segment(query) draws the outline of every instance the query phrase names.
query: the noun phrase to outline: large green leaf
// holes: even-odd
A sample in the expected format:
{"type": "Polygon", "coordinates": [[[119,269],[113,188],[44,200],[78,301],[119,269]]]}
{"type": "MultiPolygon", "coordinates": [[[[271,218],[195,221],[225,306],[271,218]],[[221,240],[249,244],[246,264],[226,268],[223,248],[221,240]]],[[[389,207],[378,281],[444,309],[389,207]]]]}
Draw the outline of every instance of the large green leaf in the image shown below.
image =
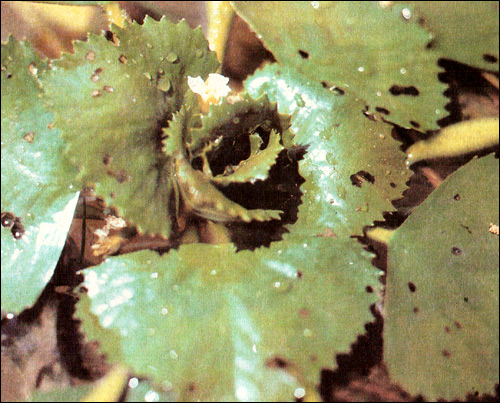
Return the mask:
{"type": "Polygon", "coordinates": [[[415,17],[404,18],[401,4],[384,9],[379,2],[315,2],[233,2],[237,13],[246,20],[279,62],[285,66],[292,66],[308,77],[326,85],[354,91],[359,97],[366,100],[370,111],[380,108],[388,114],[387,119],[404,127],[418,127],[423,130],[437,129],[436,121],[446,116],[445,106],[448,100],[443,96],[446,86],[438,81],[439,68],[437,64],[439,53],[426,47],[432,38],[420,25],[415,17]]]}
{"type": "Polygon", "coordinates": [[[343,95],[333,93],[318,83],[312,83],[296,71],[274,64],[258,72],[246,82],[248,92],[256,97],[265,93],[271,101],[277,102],[281,113],[292,115],[292,129],[295,133],[295,143],[307,147],[307,152],[299,164],[299,172],[306,181],[302,186],[302,203],[299,207],[299,220],[290,228],[291,232],[314,236],[329,230],[340,236],[348,236],[361,233],[363,227],[383,218],[381,213],[394,209],[390,201],[402,196],[411,172],[404,166],[405,155],[399,148],[400,144],[391,137],[392,127],[381,120],[379,116],[367,113],[364,103],[347,92],[343,95]]]}
{"type": "Polygon", "coordinates": [[[423,394],[428,400],[462,398],[469,393],[494,393],[494,386],[499,380],[499,264],[499,236],[489,232],[490,223],[499,225],[499,161],[492,155],[470,162],[446,179],[394,234],[390,241],[385,306],[385,323],[384,354],[391,377],[412,394],[423,394]]]}
{"type": "MultiPolygon", "coordinates": [[[[298,237],[287,242],[273,243],[271,247],[237,253],[233,244],[213,245],[198,244],[186,245],[162,258],[150,250],[110,259],[101,266],[85,271],[88,295],[91,299],[93,312],[99,316],[101,325],[112,330],[112,339],[102,338],[104,351],[112,352],[116,347],[116,329],[120,331],[123,354],[126,361],[139,374],[148,375],[157,382],[171,385],[179,400],[292,400],[294,391],[301,385],[312,387],[318,382],[321,368],[335,366],[334,353],[347,350],[357,334],[363,332],[363,324],[372,318],[368,307],[377,300],[377,293],[367,293],[366,286],[370,291],[379,289],[378,272],[370,265],[367,252],[350,239],[340,241],[330,237],[298,237]]],[[[91,320],[84,320],[83,325],[88,338],[101,333],[103,328],[91,320]]],[[[84,319],[91,317],[83,310],[80,314],[84,319]]],[[[109,358],[116,359],[116,354],[109,353],[109,358]]]]}
{"type": "Polygon", "coordinates": [[[167,126],[167,122],[184,103],[194,109],[193,94],[187,99],[187,75],[205,77],[218,66],[214,53],[210,52],[200,29],[192,31],[185,21],[176,25],[164,19],[158,23],[147,17],[143,25],[133,24],[124,29],[113,27],[113,35],[108,35],[109,41],[103,36],[90,35],[88,42],[75,42],[75,53],[53,62],[54,68],[41,78],[45,94],[45,102],[56,117],[56,126],[60,128],[68,145],[67,152],[80,169],[80,178],[87,184],[94,184],[96,193],[103,196],[108,204],[117,207],[123,217],[135,224],[143,231],[170,235],[171,227],[170,213],[168,209],[172,188],[169,178],[171,171],[167,156],[161,150],[162,127],[167,126]]]}
{"type": "Polygon", "coordinates": [[[52,129],[53,115],[44,110],[40,98],[40,90],[36,77],[46,66],[46,62],[42,61],[27,44],[11,39],[2,47],[1,58],[1,119],[2,152],[1,189],[2,232],[1,238],[2,284],[2,310],[19,311],[32,304],[51,276],[65,242],[78,197],[72,183],[77,171],[64,160],[58,129],[52,129]],[[12,226],[14,217],[20,218],[20,224],[12,226]]]}
{"type": "Polygon", "coordinates": [[[485,1],[462,1],[458,2],[436,1],[413,1],[403,3],[410,5],[411,12],[433,36],[432,47],[439,52],[441,57],[452,59],[479,68],[498,71],[499,49],[499,8],[498,3],[485,1]]]}

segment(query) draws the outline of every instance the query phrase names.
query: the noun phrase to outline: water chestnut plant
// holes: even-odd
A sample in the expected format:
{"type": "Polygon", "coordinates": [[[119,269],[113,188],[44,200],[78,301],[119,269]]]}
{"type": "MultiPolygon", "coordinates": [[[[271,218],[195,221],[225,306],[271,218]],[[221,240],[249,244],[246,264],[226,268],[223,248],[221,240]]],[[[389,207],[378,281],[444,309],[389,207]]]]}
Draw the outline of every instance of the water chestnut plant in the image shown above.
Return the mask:
{"type": "MultiPolygon", "coordinates": [[[[332,398],[325,391],[326,374],[343,370],[337,358],[350,353],[375,317],[383,330],[383,360],[375,363],[388,371],[389,380],[411,395],[430,399],[463,399],[469,394],[492,394],[498,379],[498,231],[498,220],[498,113],[451,125],[443,60],[451,59],[472,67],[498,93],[498,8],[488,3],[438,4],[422,2],[215,2],[209,6],[209,44],[200,28],[147,16],[140,22],[121,16],[104,31],[73,42],[71,52],[44,60],[29,42],[10,38],[2,45],[2,316],[3,355],[14,372],[23,374],[23,397],[57,379],[60,385],[76,379],[89,383],[85,388],[71,387],[76,399],[202,400],[257,401],[332,398]],[[230,19],[248,24],[274,58],[249,75],[239,88],[227,78],[215,52],[224,46],[230,19]],[[54,323],[53,361],[27,376],[31,355],[20,354],[33,330],[54,323]],[[413,172],[424,173],[435,188],[420,205],[397,210],[414,188],[410,181],[413,172]],[[431,165],[433,160],[465,156],[459,169],[443,180],[431,165]],[[387,253],[387,264],[375,263],[375,256],[387,253]],[[485,23],[479,28],[471,16],[479,16],[485,23]],[[57,377],[54,362],[64,368],[57,377]],[[398,217],[397,225],[390,225],[390,216],[398,217]]],[[[100,4],[114,18],[117,4],[100,4]]]]}

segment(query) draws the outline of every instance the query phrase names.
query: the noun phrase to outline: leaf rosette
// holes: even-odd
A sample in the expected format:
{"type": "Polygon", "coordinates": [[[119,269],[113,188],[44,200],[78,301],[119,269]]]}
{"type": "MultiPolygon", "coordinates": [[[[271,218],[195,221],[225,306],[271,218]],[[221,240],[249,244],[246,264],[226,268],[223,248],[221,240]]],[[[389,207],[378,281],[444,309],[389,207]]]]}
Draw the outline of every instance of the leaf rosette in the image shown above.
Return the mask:
{"type": "Polygon", "coordinates": [[[75,42],[75,52],[53,62],[52,70],[41,77],[46,107],[56,115],[55,123],[67,144],[66,152],[79,170],[79,178],[85,186],[90,186],[111,205],[117,208],[120,215],[143,232],[174,238],[182,233],[191,215],[223,223],[234,222],[267,221],[280,218],[280,211],[262,208],[248,209],[226,197],[218,188],[234,183],[251,183],[266,179],[280,152],[291,145],[291,134],[287,130],[289,123],[265,97],[256,100],[244,95],[232,96],[232,103],[224,102],[210,106],[207,114],[188,84],[188,76],[204,78],[214,72],[218,65],[215,55],[210,51],[200,29],[191,30],[184,20],[176,25],[164,19],[159,22],[147,18],[142,26],[134,23],[123,29],[114,27],[103,36],[90,35],[88,42],[75,42]]]}

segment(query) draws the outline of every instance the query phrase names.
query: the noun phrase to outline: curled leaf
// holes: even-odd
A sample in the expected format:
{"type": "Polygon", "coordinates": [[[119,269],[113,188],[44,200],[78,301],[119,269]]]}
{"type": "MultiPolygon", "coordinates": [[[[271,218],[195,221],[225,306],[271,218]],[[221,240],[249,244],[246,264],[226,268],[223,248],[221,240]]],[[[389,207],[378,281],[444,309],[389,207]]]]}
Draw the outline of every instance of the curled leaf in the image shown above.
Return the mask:
{"type": "Polygon", "coordinates": [[[261,209],[249,210],[234,202],[225,197],[215,186],[211,184],[209,178],[201,172],[194,169],[184,156],[175,159],[175,171],[176,181],[179,187],[182,198],[188,208],[193,210],[196,214],[213,221],[227,222],[240,219],[246,222],[254,220],[261,221],[266,221],[274,219],[279,219],[281,211],[275,210],[265,210],[261,209]]]}

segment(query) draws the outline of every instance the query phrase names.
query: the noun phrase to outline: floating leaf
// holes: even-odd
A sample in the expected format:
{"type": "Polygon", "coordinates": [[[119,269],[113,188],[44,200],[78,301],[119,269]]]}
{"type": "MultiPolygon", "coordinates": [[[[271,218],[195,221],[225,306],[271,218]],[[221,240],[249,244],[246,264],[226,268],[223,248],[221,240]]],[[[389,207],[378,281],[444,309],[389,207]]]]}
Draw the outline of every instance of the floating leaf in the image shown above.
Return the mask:
{"type": "Polygon", "coordinates": [[[158,23],[147,17],[143,25],[133,24],[124,30],[114,27],[109,41],[103,36],[91,35],[88,42],[75,42],[75,55],[66,55],[60,60],[54,61],[54,69],[41,78],[45,92],[45,102],[56,115],[56,126],[62,130],[64,139],[68,144],[67,152],[80,169],[80,177],[85,184],[94,184],[96,193],[104,197],[107,203],[117,207],[123,217],[138,226],[141,231],[170,235],[171,229],[170,213],[168,209],[171,185],[167,180],[168,157],[161,151],[161,129],[173,115],[186,102],[195,107],[188,95],[187,76],[205,76],[217,68],[216,56],[207,51],[207,44],[200,29],[192,31],[184,21],[176,25],[164,19],[158,23]],[[170,85],[167,90],[166,79],[170,85]],[[168,57],[175,54],[177,58],[168,57]]]}
{"type": "Polygon", "coordinates": [[[346,93],[342,95],[334,93],[320,84],[312,83],[293,69],[288,69],[275,64],[258,72],[246,82],[248,92],[256,97],[265,93],[273,101],[277,101],[281,113],[292,115],[292,129],[295,133],[295,142],[308,150],[299,164],[299,172],[306,181],[302,186],[302,203],[299,207],[299,219],[290,230],[314,236],[330,229],[340,236],[361,233],[363,226],[369,225],[374,221],[383,219],[382,212],[392,210],[391,200],[401,197],[411,172],[404,166],[404,155],[399,148],[399,144],[391,137],[391,126],[382,121],[379,116],[367,113],[363,102],[346,93]]]}
{"type": "Polygon", "coordinates": [[[432,46],[442,57],[452,59],[478,68],[498,71],[499,49],[499,9],[497,4],[490,2],[461,1],[457,2],[411,1],[403,3],[410,6],[411,12],[433,36],[432,46]]]}
{"type": "Polygon", "coordinates": [[[446,86],[438,81],[437,75],[441,71],[437,64],[439,53],[426,47],[432,38],[419,24],[416,18],[402,14],[403,5],[395,5],[389,8],[383,8],[380,2],[258,2],[233,2],[237,13],[253,28],[281,65],[293,67],[306,76],[329,87],[336,86],[346,91],[350,90],[366,101],[370,112],[378,110],[388,114],[385,119],[407,128],[418,127],[423,130],[437,129],[436,121],[446,116],[445,106],[448,100],[443,96],[446,86]]]}
{"type": "Polygon", "coordinates": [[[498,236],[488,231],[490,223],[499,224],[499,160],[490,155],[481,159],[475,159],[448,177],[404,223],[390,239],[386,290],[384,336],[384,355],[390,374],[405,390],[414,395],[421,394],[429,400],[444,399],[448,400],[461,399],[470,393],[494,393],[494,386],[499,380],[499,338],[499,245],[498,236]]]}
{"type": "Polygon", "coordinates": [[[36,77],[46,66],[46,62],[42,61],[27,44],[11,39],[6,45],[2,44],[1,68],[2,102],[1,116],[2,150],[1,190],[2,232],[2,310],[18,312],[32,304],[52,275],[65,242],[78,197],[72,183],[76,171],[62,156],[63,148],[58,129],[52,129],[53,115],[43,109],[39,96],[41,92],[36,77]]]}
{"type": "MultiPolygon", "coordinates": [[[[112,338],[101,337],[103,348],[111,359],[121,359],[111,352],[117,348],[116,333],[121,335],[120,345],[125,359],[137,374],[150,376],[157,384],[170,384],[176,400],[292,400],[294,390],[301,386],[313,386],[318,382],[321,368],[335,366],[335,353],[348,350],[356,335],[363,331],[363,324],[372,319],[368,307],[377,300],[377,293],[367,293],[366,288],[379,291],[378,272],[371,265],[368,256],[352,239],[336,240],[331,237],[305,238],[299,236],[287,242],[272,243],[271,247],[236,253],[232,244],[214,245],[199,244],[185,245],[162,256],[148,250],[110,259],[101,266],[85,270],[86,283],[93,310],[112,338]]],[[[79,307],[85,333],[92,339],[103,330],[79,307]]]]}

